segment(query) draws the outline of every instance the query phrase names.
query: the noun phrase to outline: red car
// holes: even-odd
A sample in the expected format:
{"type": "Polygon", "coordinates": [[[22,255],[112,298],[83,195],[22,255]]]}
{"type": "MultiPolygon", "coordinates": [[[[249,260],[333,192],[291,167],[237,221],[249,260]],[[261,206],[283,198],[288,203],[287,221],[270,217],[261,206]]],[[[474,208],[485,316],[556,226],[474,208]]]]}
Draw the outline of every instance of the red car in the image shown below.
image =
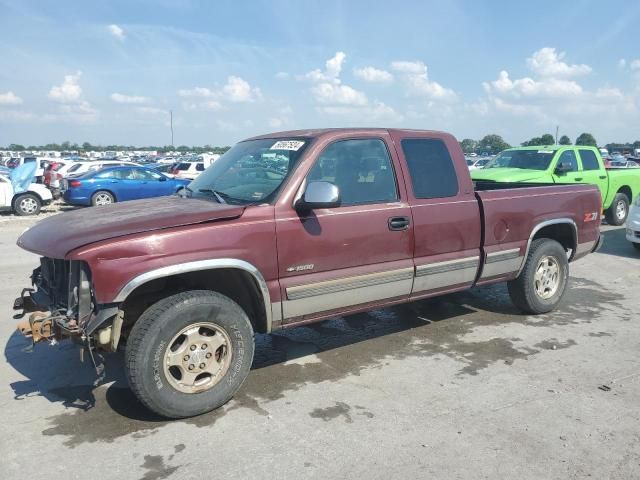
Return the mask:
{"type": "Polygon", "coordinates": [[[88,348],[112,351],[126,343],[126,373],[132,390],[147,407],[163,416],[176,418],[196,415],[221,406],[233,396],[249,373],[254,352],[254,332],[268,332],[333,317],[505,281],[514,304],[526,314],[551,312],[561,300],[569,281],[569,263],[590,254],[599,245],[600,192],[593,185],[539,185],[472,182],[459,143],[449,134],[430,131],[374,129],[329,129],[283,132],[252,138],[236,145],[188,186],[180,196],[130,202],[71,212],[41,221],[23,234],[17,244],[43,257],[32,277],[36,289],[16,299],[15,308],[33,312],[20,328],[34,339],[73,337],[88,348]]]}

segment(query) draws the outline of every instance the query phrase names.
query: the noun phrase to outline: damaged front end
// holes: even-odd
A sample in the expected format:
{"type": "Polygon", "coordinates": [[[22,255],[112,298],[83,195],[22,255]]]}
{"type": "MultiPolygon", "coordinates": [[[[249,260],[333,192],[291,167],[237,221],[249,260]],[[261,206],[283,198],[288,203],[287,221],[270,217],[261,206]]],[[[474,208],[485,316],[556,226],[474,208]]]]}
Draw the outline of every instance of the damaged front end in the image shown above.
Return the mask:
{"type": "Polygon", "coordinates": [[[24,318],[17,325],[18,330],[34,343],[45,341],[52,343],[68,338],[87,347],[91,356],[94,348],[99,347],[106,350],[115,351],[119,340],[122,315],[116,307],[99,311],[93,294],[90,268],[84,261],[53,259],[42,256],[40,266],[34,270],[31,276],[32,288],[23,289],[21,296],[14,301],[14,310],[23,310],[16,318],[24,318]],[[113,317],[111,324],[99,330],[92,330],[98,318],[102,324],[105,317],[113,317]]]}

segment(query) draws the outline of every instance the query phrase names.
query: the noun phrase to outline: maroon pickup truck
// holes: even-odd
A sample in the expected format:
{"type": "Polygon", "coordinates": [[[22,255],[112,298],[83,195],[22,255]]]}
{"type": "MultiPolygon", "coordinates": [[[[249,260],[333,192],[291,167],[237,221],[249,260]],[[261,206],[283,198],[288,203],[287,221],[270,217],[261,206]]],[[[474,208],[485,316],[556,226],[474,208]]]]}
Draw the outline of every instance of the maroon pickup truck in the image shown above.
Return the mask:
{"type": "Polygon", "coordinates": [[[233,396],[250,371],[254,352],[254,331],[263,333],[346,314],[416,300],[497,282],[506,282],[514,304],[526,314],[550,312],[563,297],[569,278],[568,264],[595,250],[599,243],[600,193],[594,185],[538,185],[472,182],[461,150],[453,135],[430,131],[379,129],[328,129],[274,133],[239,142],[177,196],[83,209],[40,221],[21,236],[17,245],[42,257],[32,276],[33,289],[25,289],[14,305],[31,315],[18,327],[35,341],[73,337],[92,353],[125,347],[127,376],[132,390],[147,407],[161,415],[175,418],[193,416],[219,407],[233,396]]]}

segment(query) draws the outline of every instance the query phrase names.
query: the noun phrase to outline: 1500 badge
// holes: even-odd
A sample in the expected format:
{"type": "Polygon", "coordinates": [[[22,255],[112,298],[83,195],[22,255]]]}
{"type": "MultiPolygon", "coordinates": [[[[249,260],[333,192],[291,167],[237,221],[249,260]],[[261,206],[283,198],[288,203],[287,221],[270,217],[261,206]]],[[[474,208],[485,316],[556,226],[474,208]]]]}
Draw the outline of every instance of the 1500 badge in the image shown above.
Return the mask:
{"type": "Polygon", "coordinates": [[[314,268],[314,264],[308,264],[304,265],[293,266],[286,268],[287,272],[298,272],[302,271],[311,270],[314,268]]]}

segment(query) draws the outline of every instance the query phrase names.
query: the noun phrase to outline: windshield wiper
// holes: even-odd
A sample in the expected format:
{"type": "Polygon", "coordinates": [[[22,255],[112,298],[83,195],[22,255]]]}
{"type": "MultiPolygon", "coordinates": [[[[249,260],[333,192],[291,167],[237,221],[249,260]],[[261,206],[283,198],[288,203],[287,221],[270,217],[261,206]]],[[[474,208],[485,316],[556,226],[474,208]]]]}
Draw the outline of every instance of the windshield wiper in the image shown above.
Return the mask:
{"type": "Polygon", "coordinates": [[[204,188],[202,189],[198,189],[198,192],[206,193],[210,193],[214,195],[217,201],[222,204],[226,204],[227,202],[224,198],[224,197],[231,198],[227,195],[221,192],[217,191],[213,189],[204,188]]]}

